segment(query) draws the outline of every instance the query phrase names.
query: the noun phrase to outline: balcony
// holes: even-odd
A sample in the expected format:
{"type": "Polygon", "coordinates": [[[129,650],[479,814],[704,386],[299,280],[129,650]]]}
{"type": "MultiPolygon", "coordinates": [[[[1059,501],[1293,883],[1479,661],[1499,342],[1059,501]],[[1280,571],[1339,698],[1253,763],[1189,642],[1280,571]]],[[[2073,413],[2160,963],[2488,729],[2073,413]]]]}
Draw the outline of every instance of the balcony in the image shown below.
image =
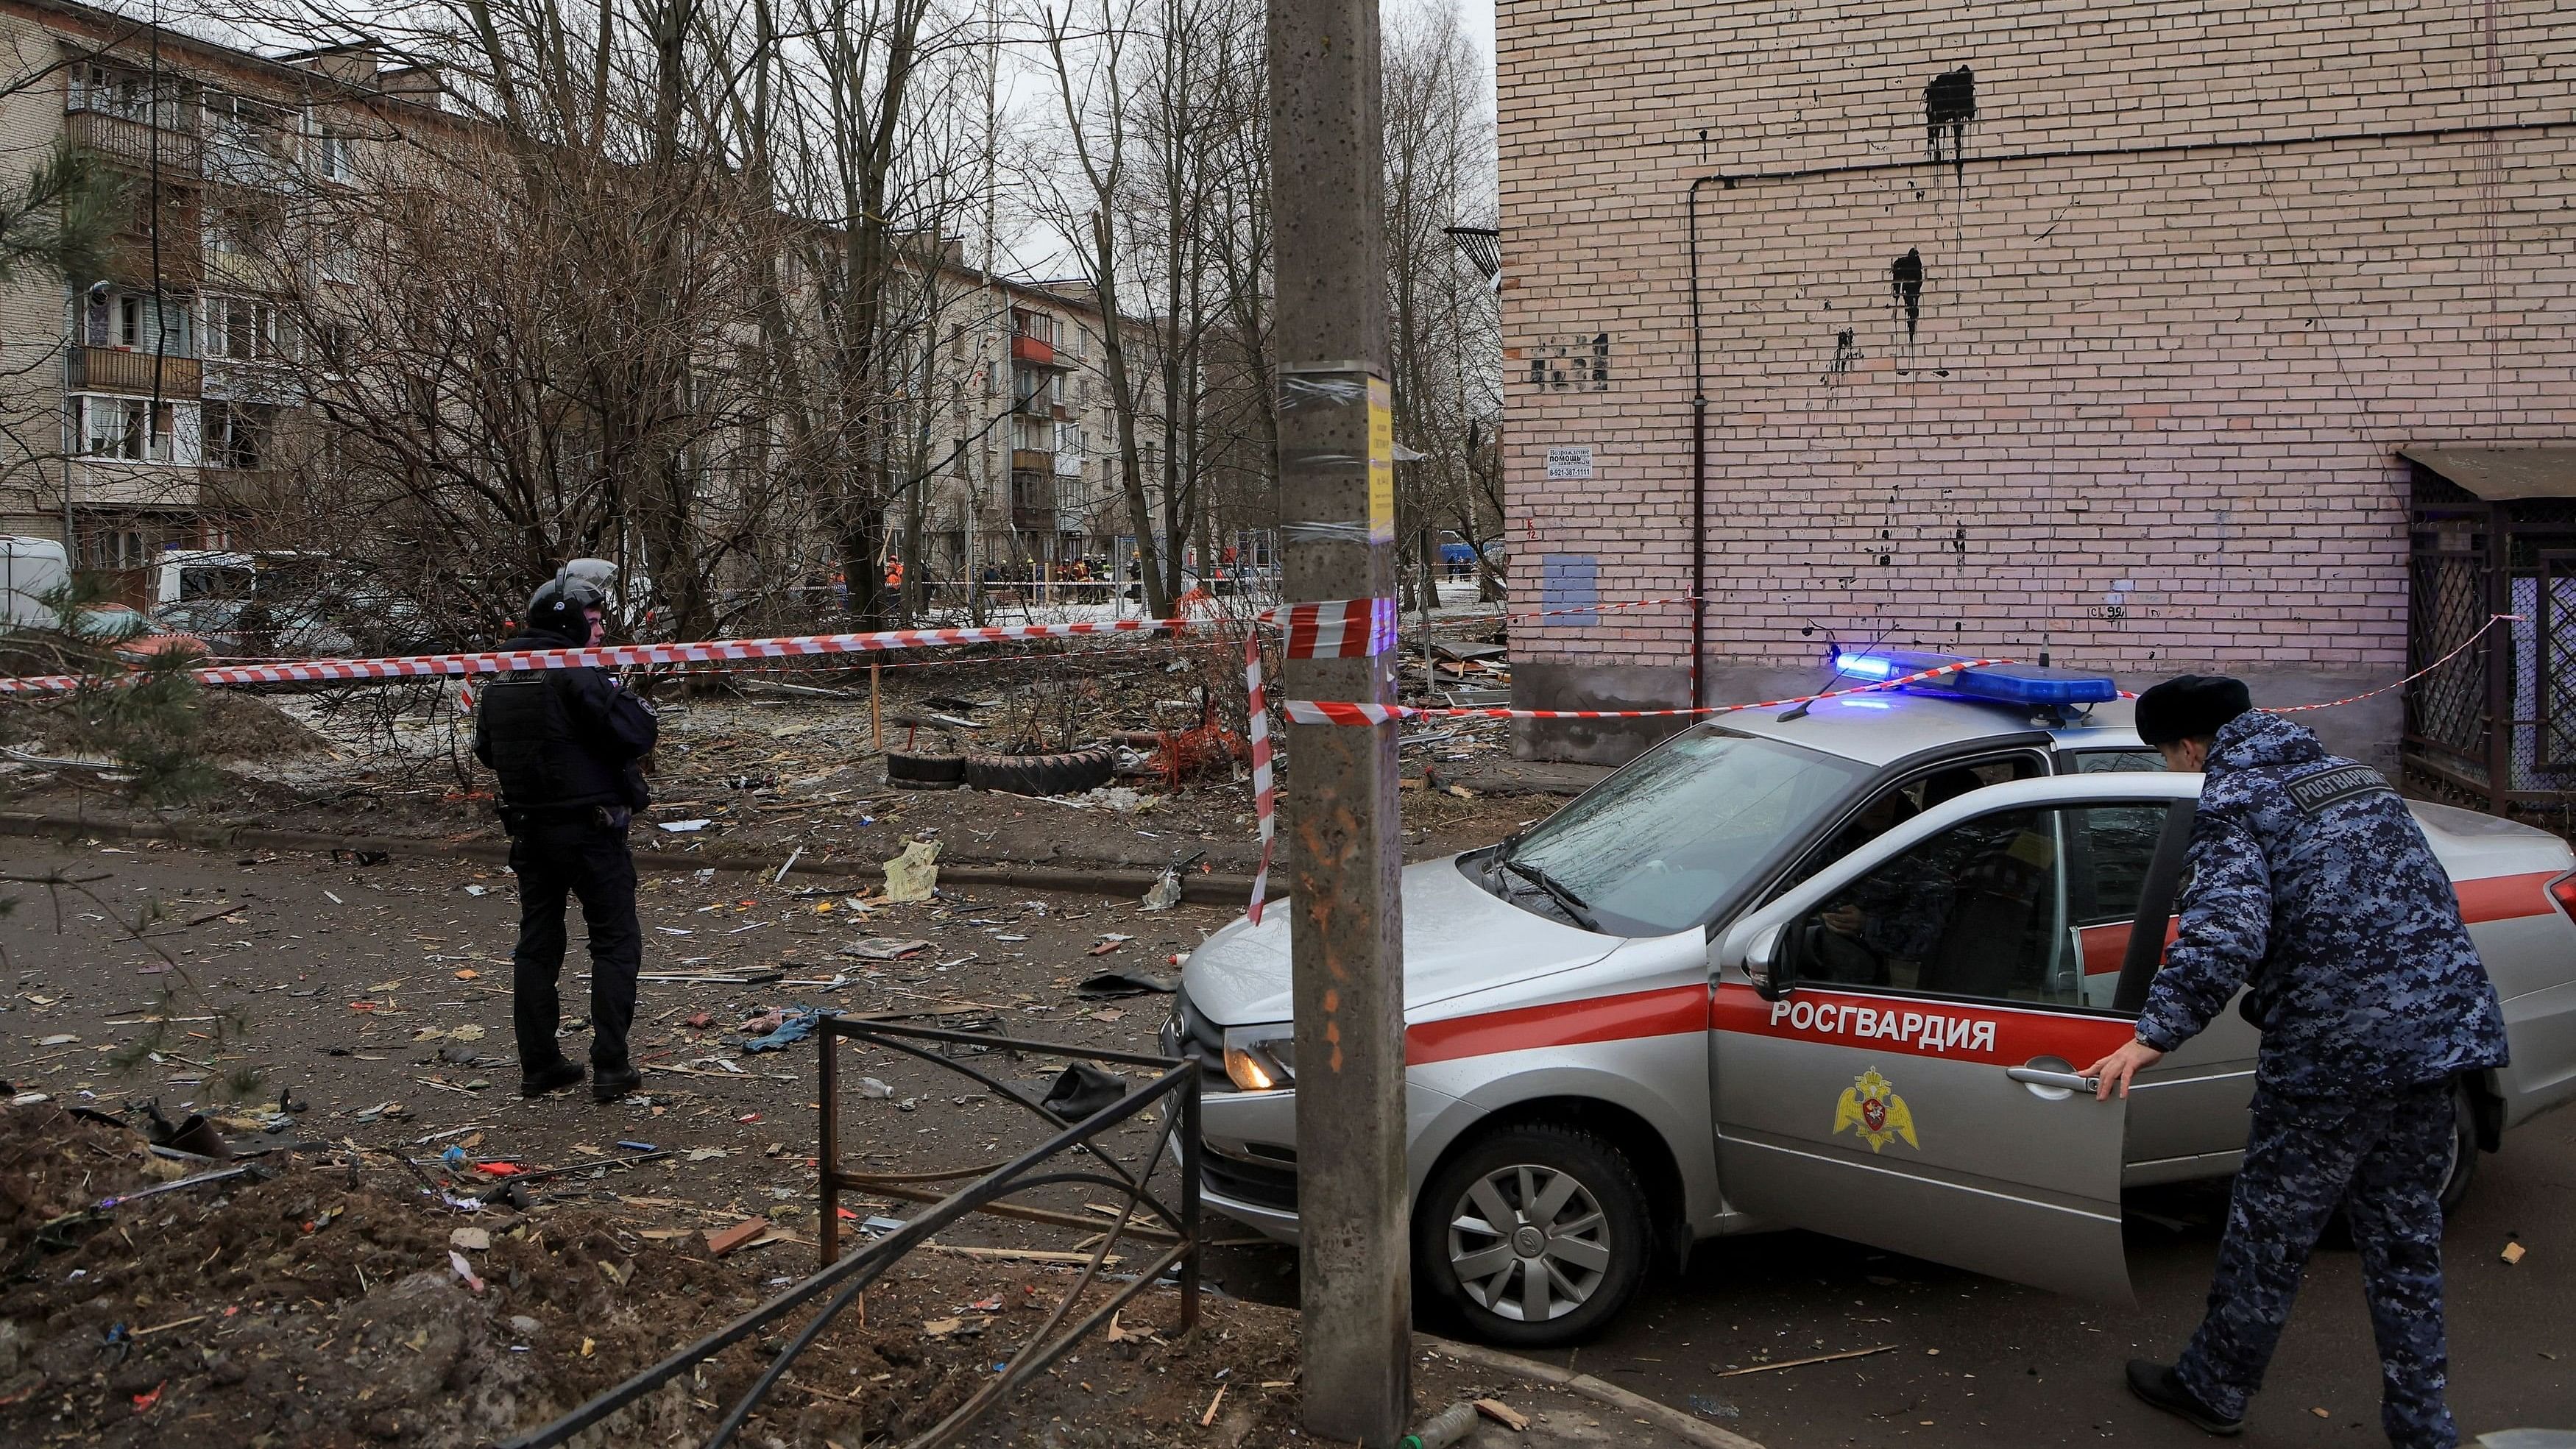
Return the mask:
{"type": "Polygon", "coordinates": [[[1042,367],[1059,368],[1070,365],[1059,360],[1058,355],[1051,343],[1037,337],[1023,333],[1013,334],[1011,341],[1011,356],[1014,361],[1042,367]]]}
{"type": "Polygon", "coordinates": [[[1050,450],[1015,448],[1011,452],[1011,469],[1016,474],[1040,474],[1052,476],[1055,470],[1055,454],[1050,450]]]}
{"type": "Polygon", "coordinates": [[[189,398],[199,396],[203,382],[200,359],[190,356],[158,356],[152,351],[75,345],[67,348],[67,387],[71,390],[150,396],[156,393],[165,398],[189,398]]]}
{"type": "Polygon", "coordinates": [[[194,180],[202,167],[201,139],[194,132],[161,126],[97,110],[75,107],[66,113],[66,132],[71,141],[118,164],[148,172],[157,165],[166,177],[180,174],[194,180]]]}

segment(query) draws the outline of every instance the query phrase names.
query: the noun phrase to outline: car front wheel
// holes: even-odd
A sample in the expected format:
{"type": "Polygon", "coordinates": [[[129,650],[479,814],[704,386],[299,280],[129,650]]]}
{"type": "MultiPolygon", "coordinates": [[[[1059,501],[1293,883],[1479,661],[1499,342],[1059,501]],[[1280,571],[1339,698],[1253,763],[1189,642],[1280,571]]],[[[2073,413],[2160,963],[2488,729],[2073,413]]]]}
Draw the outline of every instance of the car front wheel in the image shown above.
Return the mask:
{"type": "Polygon", "coordinates": [[[2479,1154],[2475,1116],[2469,1097],[2470,1088],[2464,1083],[2453,1088],[2454,1126],[2450,1159],[2440,1188],[2439,1201],[2446,1218],[2464,1200],[2474,1180],[2479,1154]]]}
{"type": "Polygon", "coordinates": [[[1522,1347],[1551,1347],[1585,1338],[1618,1312],[1635,1293],[1654,1245],[1650,1216],[1634,1168],[1616,1147],[1592,1133],[1556,1124],[1529,1124],[1494,1131],[1460,1151],[1427,1183],[1416,1212],[1414,1258],[1430,1294],[1460,1316],[1469,1332],[1488,1341],[1522,1347]]]}

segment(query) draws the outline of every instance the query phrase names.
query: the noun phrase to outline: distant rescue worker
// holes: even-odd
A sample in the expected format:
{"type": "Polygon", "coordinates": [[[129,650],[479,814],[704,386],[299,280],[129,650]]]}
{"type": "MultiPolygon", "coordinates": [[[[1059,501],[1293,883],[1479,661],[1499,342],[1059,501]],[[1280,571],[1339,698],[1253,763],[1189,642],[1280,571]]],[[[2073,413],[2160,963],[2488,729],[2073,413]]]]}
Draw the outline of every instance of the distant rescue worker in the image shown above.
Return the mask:
{"type": "MultiPolygon", "coordinates": [[[[641,955],[635,868],[626,835],[634,811],[650,802],[641,764],[656,742],[657,723],[650,708],[597,667],[508,672],[482,687],[473,753],[499,776],[499,812],[511,840],[510,864],[520,887],[521,923],[513,960],[513,1018],[525,1096],[534,1097],[580,1083],[585,1069],[565,1057],[556,1039],[561,1017],[558,984],[566,946],[566,893],[581,901],[592,965],[590,1069],[595,1100],[616,1101],[641,1085],[627,1046],[641,955]]],[[[561,572],[530,598],[525,629],[504,646],[515,651],[598,645],[605,637],[603,593],[585,580],[561,572]]]]}
{"type": "Polygon", "coordinates": [[[2440,1261],[2441,1191],[2457,1140],[2454,1078],[2507,1061],[2500,1003],[2463,923],[2455,892],[2405,803],[2375,770],[2328,754],[2307,728],[2251,707],[2246,685],[2231,678],[2178,676],[2138,698],[2135,728],[2174,771],[2204,771],[2177,937],[2150,991],[2134,1039],[2086,1069],[2106,1096],[2203,1028],[2242,986],[2241,1013],[2262,1032],[2247,1151],[2235,1183],[2205,1318],[2174,1366],[2131,1360],[2127,1380],[2137,1396],[2214,1434],[2235,1434],[2278,1342],[2309,1254],[2328,1218],[2340,1206],[2358,1250],[2383,1375],[2382,1426],[2399,1449],[2454,1449],[2459,1434],[2444,1401],[2447,1367],[2440,1261]]]}

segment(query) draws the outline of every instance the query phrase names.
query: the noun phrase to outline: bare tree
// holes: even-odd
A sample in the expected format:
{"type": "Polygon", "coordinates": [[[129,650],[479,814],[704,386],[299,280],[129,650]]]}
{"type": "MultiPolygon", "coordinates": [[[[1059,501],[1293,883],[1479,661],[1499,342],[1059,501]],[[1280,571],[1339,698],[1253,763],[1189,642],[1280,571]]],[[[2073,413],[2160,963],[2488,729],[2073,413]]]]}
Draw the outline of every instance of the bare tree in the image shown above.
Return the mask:
{"type": "Polygon", "coordinates": [[[1394,410],[1398,439],[1424,456],[1398,469],[1400,538],[1413,559],[1421,606],[1431,607],[1441,562],[1435,530],[1452,528],[1482,556],[1483,544],[1499,533],[1500,508],[1487,487],[1482,453],[1500,413],[1499,311],[1484,278],[1453,246],[1447,228],[1489,219],[1494,207],[1493,131],[1482,110],[1482,61],[1459,24],[1454,2],[1440,7],[1405,11],[1387,26],[1383,55],[1389,325],[1394,410]]]}

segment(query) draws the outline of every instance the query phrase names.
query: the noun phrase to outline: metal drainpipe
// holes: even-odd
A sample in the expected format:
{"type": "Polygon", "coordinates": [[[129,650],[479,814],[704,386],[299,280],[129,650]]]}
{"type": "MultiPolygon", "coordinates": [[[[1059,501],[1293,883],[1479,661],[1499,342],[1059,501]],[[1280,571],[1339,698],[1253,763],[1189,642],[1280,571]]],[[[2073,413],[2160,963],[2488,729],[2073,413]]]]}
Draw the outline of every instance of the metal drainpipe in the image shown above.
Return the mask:
{"type": "Polygon", "coordinates": [[[1690,706],[1697,709],[1706,705],[1703,676],[1706,647],[1707,485],[1706,434],[1707,400],[1704,380],[1697,211],[1697,199],[1702,185],[1717,179],[1732,187],[1733,181],[1716,176],[1694,178],[1687,192],[1688,274],[1693,384],[1692,411],[1692,571],[1689,591],[1691,612],[1691,652],[1689,662],[1690,706]]]}

